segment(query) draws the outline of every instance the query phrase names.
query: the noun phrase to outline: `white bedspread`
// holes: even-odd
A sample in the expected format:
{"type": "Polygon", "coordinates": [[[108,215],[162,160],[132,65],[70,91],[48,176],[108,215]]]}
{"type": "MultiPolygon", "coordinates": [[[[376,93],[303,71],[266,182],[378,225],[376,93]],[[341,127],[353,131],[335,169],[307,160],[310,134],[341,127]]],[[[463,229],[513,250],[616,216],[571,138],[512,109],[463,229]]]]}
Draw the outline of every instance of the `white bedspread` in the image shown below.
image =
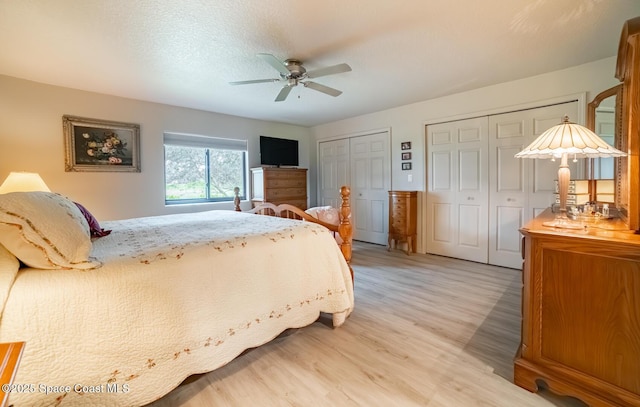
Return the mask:
{"type": "Polygon", "coordinates": [[[173,389],[189,375],[211,371],[229,362],[244,350],[267,342],[288,328],[305,326],[315,321],[320,312],[333,313],[335,326],[342,324],[353,308],[353,293],[350,272],[332,235],[322,227],[311,223],[228,211],[209,212],[141,218],[103,223],[102,227],[113,230],[112,234],[94,241],[92,256],[104,265],[96,270],[46,270],[26,268],[18,271],[4,308],[0,325],[0,342],[25,341],[27,345],[14,383],[32,385],[34,390],[10,395],[9,402],[17,407],[43,405],[142,405],[152,402],[173,389]]]}

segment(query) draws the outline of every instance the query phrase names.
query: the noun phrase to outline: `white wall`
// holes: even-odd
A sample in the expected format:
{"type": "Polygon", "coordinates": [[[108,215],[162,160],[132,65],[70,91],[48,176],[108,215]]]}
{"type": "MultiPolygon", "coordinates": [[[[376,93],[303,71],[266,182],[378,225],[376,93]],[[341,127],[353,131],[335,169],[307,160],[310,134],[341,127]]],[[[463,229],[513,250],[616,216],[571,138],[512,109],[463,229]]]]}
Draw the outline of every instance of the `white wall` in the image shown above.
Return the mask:
{"type": "MultiPolygon", "coordinates": [[[[414,190],[423,191],[419,195],[419,206],[423,205],[426,191],[425,134],[425,124],[442,121],[472,117],[512,110],[512,106],[523,106],[532,107],[539,102],[567,95],[572,95],[587,92],[587,101],[592,100],[595,95],[619,83],[614,77],[616,58],[612,57],[591,63],[520,80],[500,84],[365,115],[317,126],[311,129],[316,141],[312,148],[317,149],[317,142],[321,140],[362,133],[374,129],[391,128],[392,180],[392,190],[414,190]],[[405,141],[412,141],[412,171],[402,171],[400,167],[401,148],[400,144],[405,141]],[[412,174],[413,182],[408,182],[408,174],[412,174]]],[[[317,168],[317,152],[312,152],[312,168],[317,168]]],[[[422,245],[422,236],[418,236],[419,247],[426,250],[422,245]]],[[[318,191],[310,191],[310,195],[314,200],[318,191]]],[[[424,75],[429,75],[428,69],[424,69],[424,75]]],[[[423,222],[420,214],[418,221],[423,222]]]]}
{"type": "MultiPolygon", "coordinates": [[[[308,128],[170,106],[47,85],[0,75],[0,184],[11,171],[39,172],[50,189],[83,204],[100,220],[120,219],[141,216],[210,209],[231,209],[231,204],[208,204],[164,207],[163,132],[170,131],[249,140],[249,163],[251,167],[259,165],[259,135],[299,139],[300,167],[308,167],[312,140],[308,128]],[[141,173],[99,172],[64,172],[63,114],[100,119],[141,124],[141,173]]],[[[243,207],[251,206],[244,202],[243,207]]]]}

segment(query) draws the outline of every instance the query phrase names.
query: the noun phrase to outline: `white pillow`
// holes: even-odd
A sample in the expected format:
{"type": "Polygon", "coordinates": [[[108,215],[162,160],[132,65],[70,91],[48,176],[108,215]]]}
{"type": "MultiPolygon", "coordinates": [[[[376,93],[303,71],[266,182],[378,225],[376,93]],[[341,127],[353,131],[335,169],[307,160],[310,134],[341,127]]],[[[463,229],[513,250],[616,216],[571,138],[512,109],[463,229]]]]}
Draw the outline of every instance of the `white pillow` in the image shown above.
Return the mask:
{"type": "Polygon", "coordinates": [[[306,210],[304,211],[308,214],[312,216],[317,219],[318,219],[318,211],[323,210],[331,209],[333,207],[329,206],[322,206],[320,207],[313,207],[306,210]]]}
{"type": "Polygon", "coordinates": [[[326,209],[319,209],[317,212],[317,218],[322,221],[329,224],[336,225],[340,225],[340,219],[339,210],[336,208],[330,207],[326,209]]]}
{"type": "MultiPolygon", "coordinates": [[[[309,214],[315,218],[332,225],[340,225],[340,210],[331,206],[323,206],[321,207],[315,207],[307,209],[305,212],[309,214]]],[[[340,244],[344,241],[342,239],[338,233],[334,232],[334,236],[337,243],[340,244]]]]}
{"type": "Polygon", "coordinates": [[[4,245],[10,252],[27,265],[36,268],[52,269],[71,268],[88,269],[98,267],[99,263],[89,261],[89,256],[92,246],[90,237],[89,226],[84,216],[75,204],[70,200],[58,194],[47,192],[37,191],[33,192],[17,192],[5,194],[0,194],[0,244],[4,245]]]}

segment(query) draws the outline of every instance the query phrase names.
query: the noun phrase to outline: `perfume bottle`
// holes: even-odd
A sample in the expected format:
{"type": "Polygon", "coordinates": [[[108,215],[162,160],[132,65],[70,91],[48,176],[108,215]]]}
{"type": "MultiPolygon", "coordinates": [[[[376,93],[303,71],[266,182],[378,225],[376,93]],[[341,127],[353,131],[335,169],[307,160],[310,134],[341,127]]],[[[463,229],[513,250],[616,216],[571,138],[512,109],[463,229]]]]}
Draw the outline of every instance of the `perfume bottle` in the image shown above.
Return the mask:
{"type": "Polygon", "coordinates": [[[571,206],[570,208],[570,212],[572,216],[577,217],[579,215],[579,211],[577,207],[575,206],[571,206]]]}

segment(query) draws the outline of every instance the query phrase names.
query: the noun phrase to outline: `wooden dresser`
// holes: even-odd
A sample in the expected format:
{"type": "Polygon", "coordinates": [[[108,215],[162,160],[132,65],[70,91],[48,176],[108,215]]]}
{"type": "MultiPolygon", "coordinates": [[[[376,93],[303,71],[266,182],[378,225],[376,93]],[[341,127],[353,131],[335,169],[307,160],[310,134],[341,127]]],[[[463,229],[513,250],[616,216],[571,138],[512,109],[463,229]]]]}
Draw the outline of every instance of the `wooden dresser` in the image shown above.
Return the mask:
{"type": "Polygon", "coordinates": [[[536,379],[542,379],[552,392],[576,397],[592,406],[640,406],[640,235],[635,234],[620,220],[601,221],[596,228],[578,230],[550,228],[542,225],[543,221],[553,219],[553,214],[548,210],[522,228],[524,255],[522,301],[522,340],[515,360],[514,379],[516,384],[533,392],[537,390],[536,379]]]}
{"type": "Polygon", "coordinates": [[[389,223],[388,250],[390,250],[392,245],[393,240],[396,248],[398,242],[407,242],[406,253],[416,252],[417,238],[417,191],[389,191],[389,223]]]}
{"type": "Polygon", "coordinates": [[[640,125],[640,16],[625,22],[619,44],[616,76],[622,84],[603,92],[589,105],[587,122],[595,131],[595,108],[604,98],[615,95],[615,143],[617,148],[627,153],[627,157],[616,158],[615,167],[615,209],[622,219],[600,221],[596,226],[576,230],[545,227],[542,222],[553,218],[549,209],[522,228],[524,261],[522,296],[522,339],[515,360],[514,383],[531,391],[537,391],[536,379],[543,380],[552,392],[577,397],[592,407],[607,406],[640,406],[640,125]]]}
{"type": "Polygon", "coordinates": [[[276,204],[287,203],[295,206],[303,210],[307,209],[307,169],[295,168],[260,167],[251,169],[252,185],[252,196],[251,200],[254,207],[259,204],[266,202],[276,204]]]}

